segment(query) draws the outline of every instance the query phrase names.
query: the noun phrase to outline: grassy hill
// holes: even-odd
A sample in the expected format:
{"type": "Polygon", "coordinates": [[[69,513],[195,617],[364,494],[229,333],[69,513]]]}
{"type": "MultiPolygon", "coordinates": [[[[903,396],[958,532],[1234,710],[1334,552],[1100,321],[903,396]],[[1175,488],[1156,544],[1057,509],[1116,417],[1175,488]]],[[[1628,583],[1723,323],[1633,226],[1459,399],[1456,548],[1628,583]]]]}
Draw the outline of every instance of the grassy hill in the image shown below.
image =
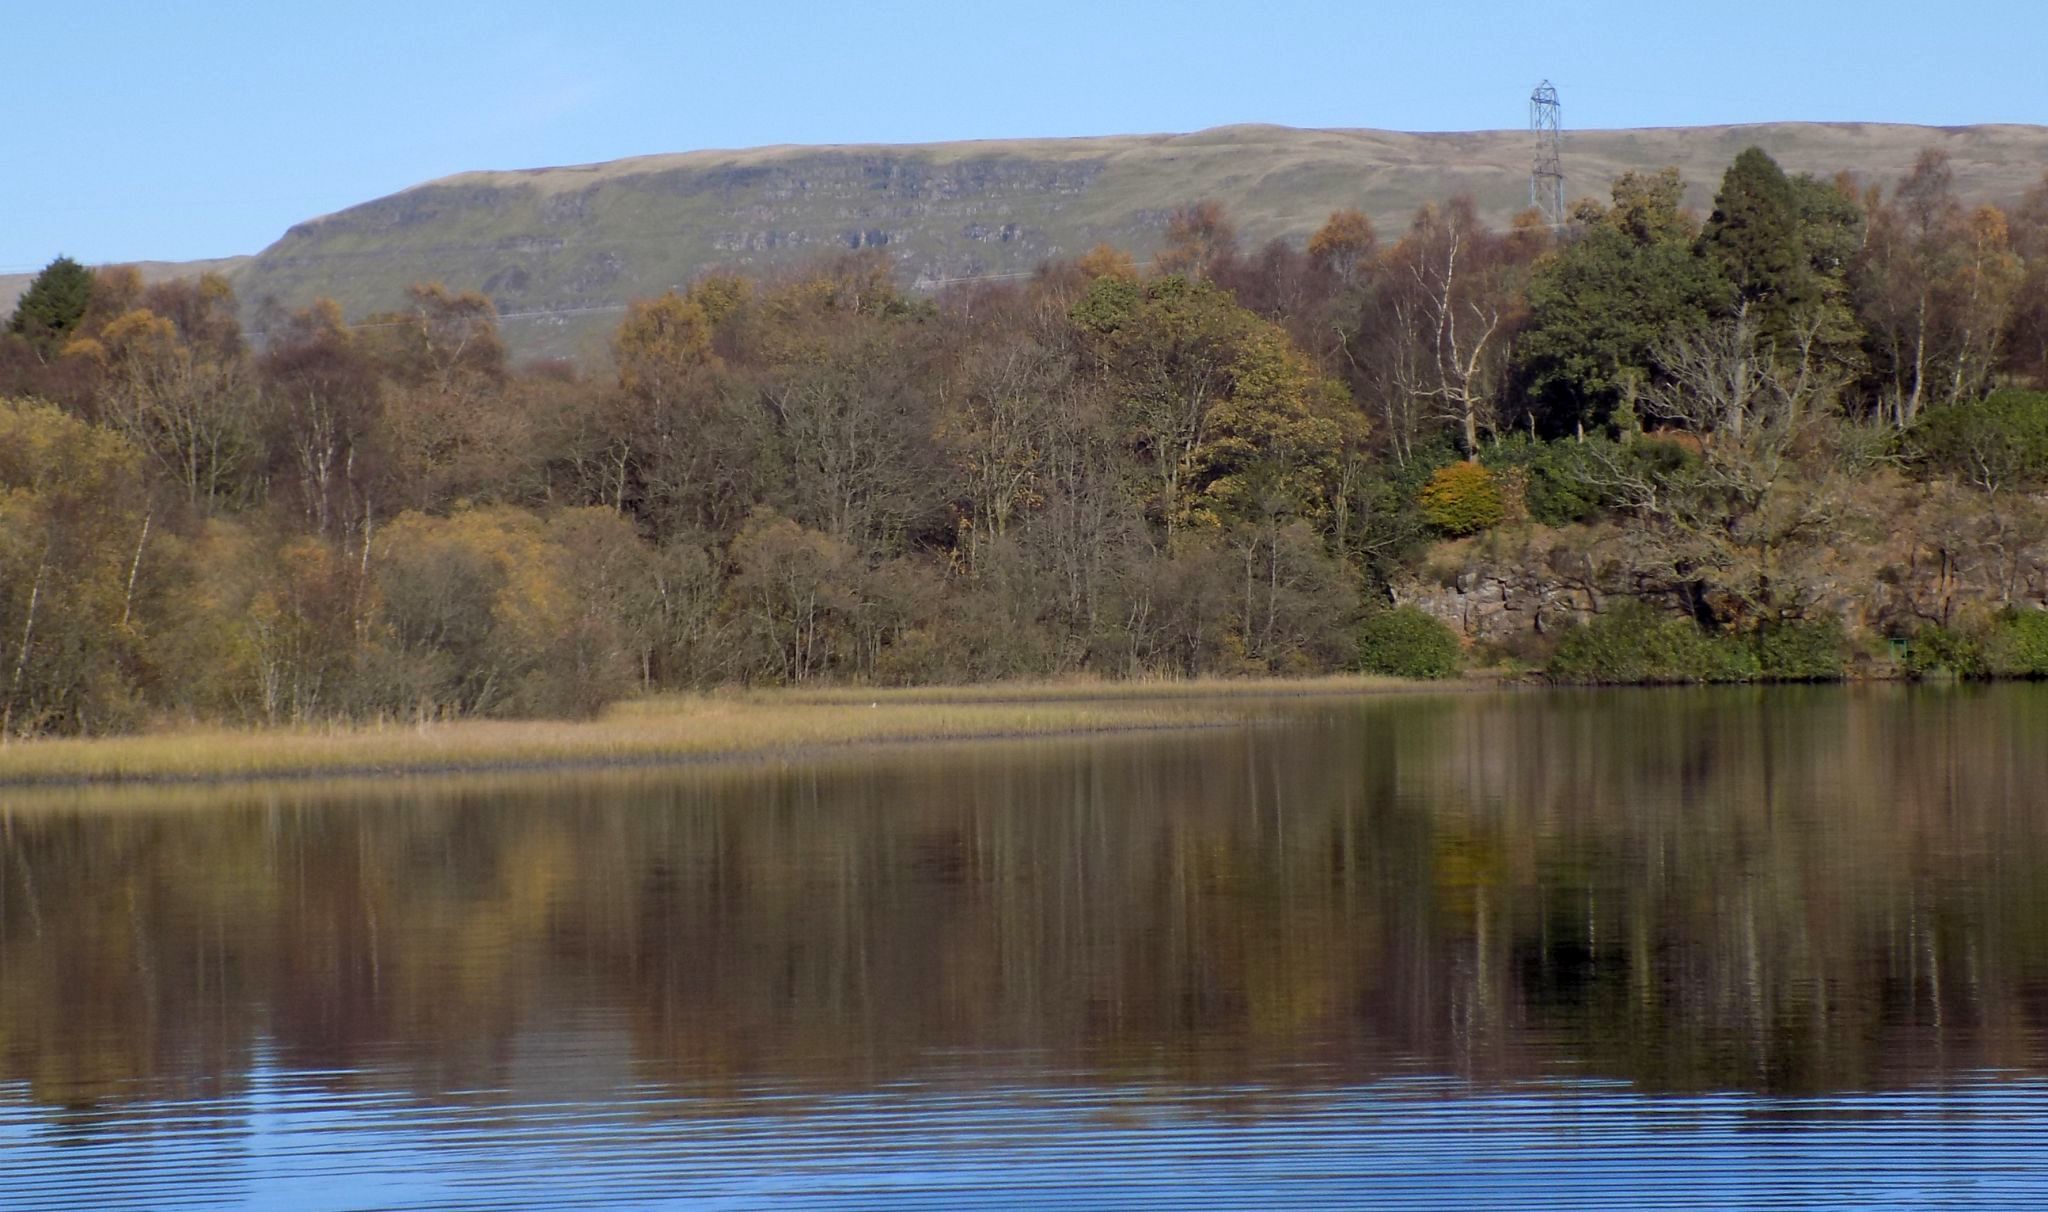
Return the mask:
{"type": "MultiPolygon", "coordinates": [[[[1102,240],[1145,253],[1156,244],[1172,207],[1208,197],[1226,204],[1248,246],[1274,237],[1303,238],[1339,206],[1363,208],[1389,234],[1423,202],[1469,191],[1496,222],[1526,205],[1530,139],[1520,131],[1428,134],[1235,126],[1189,134],[884,146],[778,147],[651,156],[586,166],[462,173],[306,222],[231,272],[251,311],[268,298],[292,307],[329,294],[355,316],[396,303],[409,282],[431,279],[488,292],[505,314],[507,338],[521,354],[595,354],[625,301],[686,283],[710,266],[762,271],[835,249],[881,247],[895,257],[904,278],[927,288],[958,278],[1026,272],[1048,257],[1075,254],[1102,240]]],[[[1724,167],[1743,147],[1761,145],[1790,170],[1830,175],[1843,169],[1889,185],[1930,145],[1950,153],[1960,193],[1973,200],[2010,201],[2039,179],[2048,164],[2048,126],[1938,128],[1896,125],[1783,123],[1747,126],[1573,132],[1567,136],[1564,161],[1571,195],[1602,194],[1620,171],[1678,165],[1691,185],[1691,202],[1705,207],[1724,167]]]]}

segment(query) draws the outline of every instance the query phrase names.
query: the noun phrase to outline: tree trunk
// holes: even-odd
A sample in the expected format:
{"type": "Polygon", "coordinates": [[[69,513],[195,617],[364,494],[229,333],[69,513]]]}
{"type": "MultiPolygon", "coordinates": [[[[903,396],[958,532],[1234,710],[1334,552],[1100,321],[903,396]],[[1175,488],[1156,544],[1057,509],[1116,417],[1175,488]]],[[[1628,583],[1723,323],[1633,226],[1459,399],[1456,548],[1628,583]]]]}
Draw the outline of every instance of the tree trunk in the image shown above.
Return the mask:
{"type": "Polygon", "coordinates": [[[32,649],[32,641],[41,594],[49,564],[49,548],[46,544],[28,600],[23,631],[11,679],[9,695],[4,710],[0,710],[0,743],[5,743],[12,735],[12,720],[25,677],[26,666],[32,649]]]}

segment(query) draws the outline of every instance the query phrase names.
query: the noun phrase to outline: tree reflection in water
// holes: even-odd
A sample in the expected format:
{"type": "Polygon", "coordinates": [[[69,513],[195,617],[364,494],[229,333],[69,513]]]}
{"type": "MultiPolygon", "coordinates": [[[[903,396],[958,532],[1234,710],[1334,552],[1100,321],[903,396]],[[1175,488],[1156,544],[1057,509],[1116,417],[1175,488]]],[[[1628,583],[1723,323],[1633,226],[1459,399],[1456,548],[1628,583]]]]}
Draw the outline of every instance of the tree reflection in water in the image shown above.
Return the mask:
{"type": "Polygon", "coordinates": [[[0,1083],[24,1083],[35,1101],[84,1109],[131,1099],[232,1094],[261,1055],[344,1084],[422,1094],[551,1082],[565,1093],[635,1081],[692,1094],[703,1108],[765,1084],[822,1095],[899,1079],[1336,1087],[1399,1074],[1447,1074],[1489,1083],[1556,1074],[1621,1079],[1643,1090],[1863,1091],[1995,1067],[2040,1073],[2048,1054],[2048,687],[1856,688],[1459,695],[1275,707],[1276,723],[1236,733],[875,751],[809,766],[472,781],[15,796],[0,847],[0,1083]]]}

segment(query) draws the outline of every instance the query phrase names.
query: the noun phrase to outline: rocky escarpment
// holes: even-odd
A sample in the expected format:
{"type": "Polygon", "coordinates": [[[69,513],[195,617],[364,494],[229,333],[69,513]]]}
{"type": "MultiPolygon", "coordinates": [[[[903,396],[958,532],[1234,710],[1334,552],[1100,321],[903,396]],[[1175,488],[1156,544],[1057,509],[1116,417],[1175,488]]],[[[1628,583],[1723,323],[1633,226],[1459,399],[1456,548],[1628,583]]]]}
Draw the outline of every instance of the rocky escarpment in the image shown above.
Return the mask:
{"type": "Polygon", "coordinates": [[[529,348],[550,345],[544,320],[591,314],[680,285],[712,266],[759,272],[833,251],[884,249],[913,286],[1019,272],[1104,239],[1145,245],[1161,218],[1147,213],[1119,222],[1068,213],[1105,171],[1102,160],[1051,162],[1001,154],[944,162],[903,154],[819,154],[771,164],[681,168],[611,177],[564,190],[539,183],[427,185],[292,228],[241,281],[244,298],[299,306],[321,293],[335,297],[354,315],[392,304],[409,281],[436,280],[489,293],[501,311],[526,322],[507,331],[529,348]]]}
{"type": "MultiPolygon", "coordinates": [[[[1424,202],[1469,192],[1490,220],[1502,222],[1527,203],[1528,146],[1521,131],[1427,135],[1260,127],[1228,127],[1194,134],[881,147],[774,148],[686,153],[564,168],[468,173],[424,185],[296,226],[237,273],[237,289],[253,313],[267,300],[292,308],[329,295],[355,316],[396,304],[412,281],[433,280],[493,296],[514,349],[527,353],[595,353],[625,302],[687,283],[713,266],[765,272],[833,250],[880,249],[896,262],[904,281],[928,288],[959,279],[1027,273],[1043,261],[1107,241],[1143,254],[1155,247],[1173,207],[1209,197],[1225,204],[1247,242],[1303,238],[1334,209],[1355,205],[1394,231],[1424,202]]],[[[1690,202],[1704,207],[1723,168],[1744,146],[1761,145],[1790,169],[1892,181],[1930,144],[1949,152],[1964,196],[1997,201],[2017,197],[2048,166],[2048,127],[1937,128],[1836,124],[1779,125],[1581,133],[1571,136],[1564,159],[1572,193],[1601,193],[1618,172],[1677,164],[1692,184],[1690,202]]]]}

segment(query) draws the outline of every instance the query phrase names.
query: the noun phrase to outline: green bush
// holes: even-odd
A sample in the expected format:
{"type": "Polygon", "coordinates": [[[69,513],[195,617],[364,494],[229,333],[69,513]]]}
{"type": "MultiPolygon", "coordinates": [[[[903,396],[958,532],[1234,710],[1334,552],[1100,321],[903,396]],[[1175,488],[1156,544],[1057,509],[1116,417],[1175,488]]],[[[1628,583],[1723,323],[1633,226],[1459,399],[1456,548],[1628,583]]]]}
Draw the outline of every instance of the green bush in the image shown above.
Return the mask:
{"type": "Polygon", "coordinates": [[[1469,535],[1501,523],[1506,515],[1505,503],[1494,475],[1478,462],[1459,462],[1439,469],[1422,488],[1418,498],[1423,514],[1431,524],[1451,537],[1469,535]]]}
{"type": "Polygon", "coordinates": [[[1613,606],[1587,624],[1566,633],[1553,654],[1547,672],[1553,680],[1578,683],[1647,684],[1750,681],[1765,675],[1756,649],[1749,644],[1710,635],[1686,618],[1662,614],[1639,602],[1625,601],[1613,606]]]}
{"type": "Polygon", "coordinates": [[[1910,461],[1928,473],[1953,476],[1986,487],[2034,487],[2048,480],[2048,393],[2004,389],[1978,401],[1928,409],[1905,436],[1904,449],[1910,461]]]}
{"type": "Polygon", "coordinates": [[[1785,681],[1820,681],[1840,679],[1849,649],[1847,638],[1838,620],[1783,623],[1763,629],[1758,635],[1756,644],[1761,674],[1767,679],[1785,681]]]}
{"type": "Polygon", "coordinates": [[[1545,525],[1558,526],[1589,520],[1596,515],[1606,503],[1592,475],[1590,454],[1585,443],[1536,441],[1517,434],[1484,448],[1480,461],[1499,476],[1511,470],[1522,471],[1525,502],[1530,518],[1545,525]]]}
{"type": "Polygon", "coordinates": [[[1959,630],[1938,626],[1930,626],[1922,629],[1911,638],[1904,663],[1905,672],[1916,678],[1944,675],[1962,677],[1982,676],[1984,669],[1984,657],[1979,637],[1959,630]]]}
{"type": "Polygon", "coordinates": [[[2036,610],[2010,610],[1987,621],[1963,629],[1929,625],[1913,635],[1904,664],[1905,671],[1913,677],[2048,677],[2048,613],[2036,610]]]}
{"type": "Polygon", "coordinates": [[[2007,612],[1995,621],[1982,642],[1983,672],[2000,677],[2048,677],[2048,612],[2029,610],[2007,612]]]}
{"type": "Polygon", "coordinates": [[[1416,608],[1404,606],[1374,612],[1365,619],[1358,631],[1358,667],[1362,672],[1415,679],[1446,679],[1457,675],[1462,663],[1462,646],[1452,630],[1432,616],[1416,608]]]}
{"type": "Polygon", "coordinates": [[[1744,636],[1719,635],[1703,630],[1689,619],[1659,612],[1640,602],[1624,601],[1564,636],[1554,651],[1547,670],[1552,680],[1596,684],[1662,684],[1667,683],[1836,680],[1842,677],[1850,645],[1837,621],[1778,623],[1744,636]]]}
{"type": "Polygon", "coordinates": [[[1523,435],[1512,435],[1483,449],[1480,461],[1498,474],[1515,468],[1523,471],[1527,511],[1532,520],[1552,526],[1588,521],[1619,504],[1612,488],[1620,473],[1662,480],[1683,470],[1691,460],[1689,453],[1675,443],[1654,441],[1622,443],[1600,434],[1583,439],[1533,440],[1523,435]]]}

